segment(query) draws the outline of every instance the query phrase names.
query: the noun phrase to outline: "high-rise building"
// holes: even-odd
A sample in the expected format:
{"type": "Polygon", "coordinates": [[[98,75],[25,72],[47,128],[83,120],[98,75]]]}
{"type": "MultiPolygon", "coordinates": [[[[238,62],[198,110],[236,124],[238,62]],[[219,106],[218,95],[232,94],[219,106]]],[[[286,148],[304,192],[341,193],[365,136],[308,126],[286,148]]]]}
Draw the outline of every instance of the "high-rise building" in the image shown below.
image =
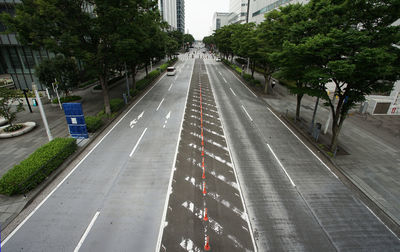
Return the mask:
{"type": "Polygon", "coordinates": [[[185,33],[185,1],[183,0],[177,0],[177,29],[183,33],[185,33]]]}
{"type": "Polygon", "coordinates": [[[229,8],[230,16],[228,22],[230,24],[238,23],[242,23],[246,22],[248,0],[230,0],[229,8]]]}
{"type": "Polygon", "coordinates": [[[229,16],[230,18],[231,13],[227,12],[215,12],[213,16],[213,20],[212,29],[214,31],[219,29],[224,26],[228,24],[229,16]]]}
{"type": "Polygon", "coordinates": [[[176,30],[178,28],[177,23],[177,0],[158,0],[158,6],[160,10],[163,20],[167,22],[172,30],[176,30]]]}
{"type": "Polygon", "coordinates": [[[304,4],[310,1],[308,0],[250,0],[249,15],[249,22],[253,22],[258,24],[262,22],[264,19],[264,14],[272,10],[278,8],[281,6],[288,4],[300,3],[304,4]]]}

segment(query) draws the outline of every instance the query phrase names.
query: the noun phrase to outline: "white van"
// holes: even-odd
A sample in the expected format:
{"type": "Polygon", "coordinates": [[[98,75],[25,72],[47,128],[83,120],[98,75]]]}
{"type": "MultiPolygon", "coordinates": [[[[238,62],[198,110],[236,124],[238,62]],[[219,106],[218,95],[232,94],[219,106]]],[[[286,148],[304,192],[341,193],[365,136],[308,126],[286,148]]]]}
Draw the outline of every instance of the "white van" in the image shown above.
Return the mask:
{"type": "Polygon", "coordinates": [[[167,70],[167,74],[168,76],[172,76],[176,74],[176,70],[175,67],[168,67],[167,70]]]}

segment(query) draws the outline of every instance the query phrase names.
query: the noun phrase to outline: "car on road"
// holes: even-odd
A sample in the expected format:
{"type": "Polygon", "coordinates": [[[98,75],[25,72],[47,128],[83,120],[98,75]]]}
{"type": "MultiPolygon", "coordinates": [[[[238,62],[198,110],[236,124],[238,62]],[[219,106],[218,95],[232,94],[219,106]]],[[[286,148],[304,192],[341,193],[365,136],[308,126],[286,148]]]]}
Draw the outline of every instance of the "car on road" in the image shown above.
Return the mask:
{"type": "Polygon", "coordinates": [[[176,74],[176,68],[174,67],[168,67],[167,70],[167,74],[168,76],[172,76],[176,74]]]}
{"type": "Polygon", "coordinates": [[[221,58],[217,57],[216,60],[216,62],[221,62],[221,58]]]}

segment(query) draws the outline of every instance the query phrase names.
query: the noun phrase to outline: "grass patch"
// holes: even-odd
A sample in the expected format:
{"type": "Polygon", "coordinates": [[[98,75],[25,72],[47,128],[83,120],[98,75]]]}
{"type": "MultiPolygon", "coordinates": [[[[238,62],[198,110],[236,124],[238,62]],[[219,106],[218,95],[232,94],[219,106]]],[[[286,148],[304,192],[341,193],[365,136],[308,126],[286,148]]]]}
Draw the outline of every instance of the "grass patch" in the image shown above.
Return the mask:
{"type": "Polygon", "coordinates": [[[23,160],[20,164],[16,165],[5,174],[3,176],[0,180],[0,193],[8,195],[21,194],[26,192],[34,188],[42,182],[51,172],[59,167],[71,154],[75,152],[77,148],[76,139],[70,138],[57,138],[42,146],[30,155],[27,159],[23,160]]]}

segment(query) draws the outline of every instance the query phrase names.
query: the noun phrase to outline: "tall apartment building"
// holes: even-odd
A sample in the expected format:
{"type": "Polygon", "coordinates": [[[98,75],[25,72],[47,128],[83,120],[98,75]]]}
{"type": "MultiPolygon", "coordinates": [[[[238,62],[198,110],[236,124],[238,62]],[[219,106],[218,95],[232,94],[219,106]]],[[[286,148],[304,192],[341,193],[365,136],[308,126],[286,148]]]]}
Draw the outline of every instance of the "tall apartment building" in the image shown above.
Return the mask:
{"type": "Polygon", "coordinates": [[[185,1],[183,0],[177,0],[177,29],[183,33],[185,33],[185,1]]]}
{"type": "Polygon", "coordinates": [[[231,14],[232,13],[226,12],[215,12],[213,16],[212,30],[214,31],[217,30],[226,25],[228,25],[228,21],[231,14]]]}
{"type": "Polygon", "coordinates": [[[230,16],[228,22],[230,24],[238,23],[242,23],[246,22],[248,0],[230,0],[229,8],[230,16]]]}

